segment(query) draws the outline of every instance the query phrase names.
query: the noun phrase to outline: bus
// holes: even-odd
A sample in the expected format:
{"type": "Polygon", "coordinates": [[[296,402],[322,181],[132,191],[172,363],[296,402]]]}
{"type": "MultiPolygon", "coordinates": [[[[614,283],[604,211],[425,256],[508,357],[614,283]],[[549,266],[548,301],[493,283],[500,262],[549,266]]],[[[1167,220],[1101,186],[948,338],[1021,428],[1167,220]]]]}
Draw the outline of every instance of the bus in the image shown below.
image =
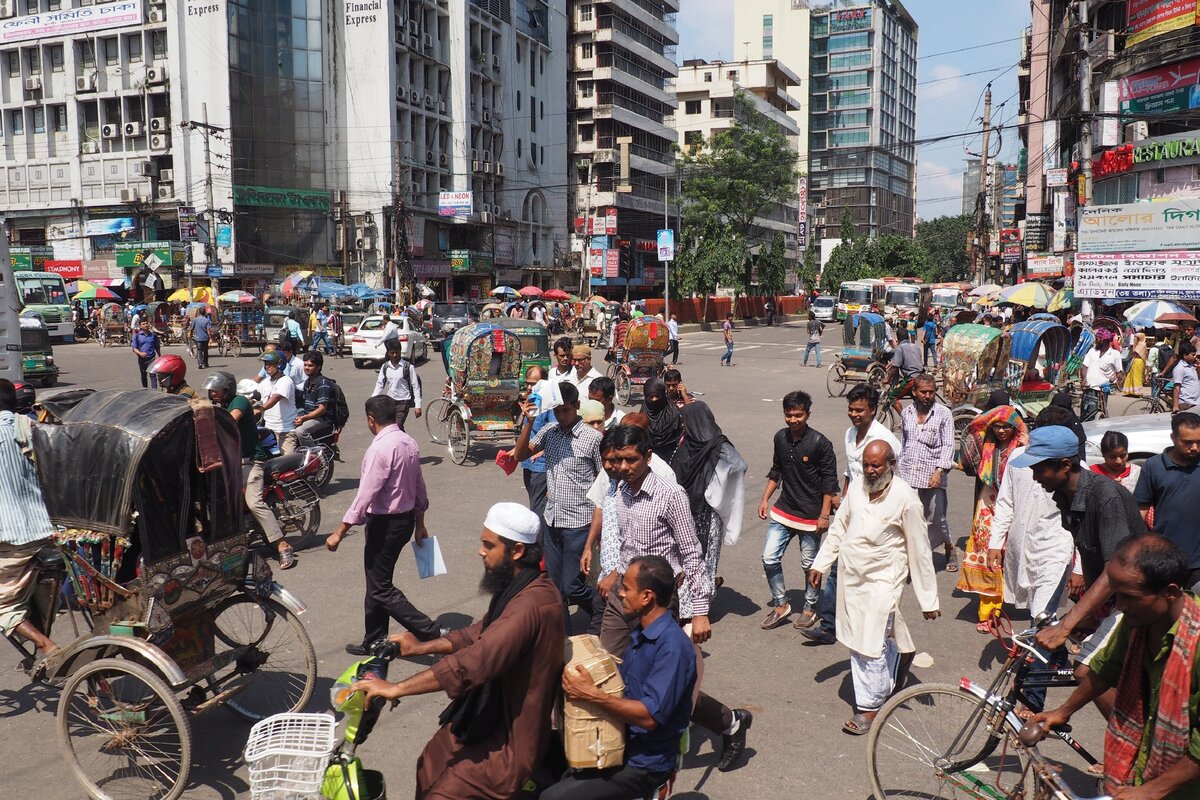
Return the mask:
{"type": "Polygon", "coordinates": [[[931,300],[932,305],[943,308],[951,308],[966,305],[964,284],[958,283],[941,283],[932,285],[931,300]]]}
{"type": "Polygon", "coordinates": [[[837,307],[837,317],[839,321],[860,311],[869,311],[873,303],[877,308],[882,308],[885,294],[885,285],[883,281],[878,279],[863,279],[852,281],[845,281],[840,284],[837,307]]]}
{"type": "Polygon", "coordinates": [[[59,274],[49,272],[15,271],[15,278],[19,301],[23,304],[25,314],[35,314],[48,328],[52,338],[62,338],[68,341],[73,340],[74,332],[72,312],[63,277],[59,274]]]}
{"type": "Polygon", "coordinates": [[[903,313],[917,312],[922,308],[927,308],[931,301],[931,289],[930,285],[902,282],[888,284],[886,291],[883,308],[885,313],[889,315],[903,313]]]}
{"type": "Polygon", "coordinates": [[[0,377],[15,382],[21,381],[22,361],[20,323],[20,304],[9,254],[7,235],[0,229],[0,377]]]}

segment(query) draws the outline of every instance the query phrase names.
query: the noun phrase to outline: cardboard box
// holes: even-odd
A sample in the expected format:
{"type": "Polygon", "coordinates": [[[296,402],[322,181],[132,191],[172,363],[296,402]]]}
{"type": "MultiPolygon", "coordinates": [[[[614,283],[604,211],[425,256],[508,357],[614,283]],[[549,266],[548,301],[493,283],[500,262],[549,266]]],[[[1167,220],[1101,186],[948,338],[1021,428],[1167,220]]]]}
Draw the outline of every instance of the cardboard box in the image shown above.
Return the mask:
{"type": "MultiPolygon", "coordinates": [[[[625,724],[601,711],[591,704],[564,698],[563,717],[563,740],[567,761],[571,767],[603,769],[623,764],[625,724]]],[[[596,684],[611,696],[623,697],[625,687],[618,668],[618,660],[602,648],[598,637],[591,635],[570,636],[566,645],[565,661],[568,669],[574,669],[577,664],[587,670],[596,684]]]]}

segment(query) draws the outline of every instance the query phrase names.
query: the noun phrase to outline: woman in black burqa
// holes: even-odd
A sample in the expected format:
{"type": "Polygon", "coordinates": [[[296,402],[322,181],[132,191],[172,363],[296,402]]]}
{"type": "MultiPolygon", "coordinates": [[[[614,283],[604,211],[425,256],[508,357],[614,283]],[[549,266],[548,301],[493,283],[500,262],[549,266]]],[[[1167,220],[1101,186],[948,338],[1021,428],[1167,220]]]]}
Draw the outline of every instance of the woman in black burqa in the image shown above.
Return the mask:
{"type": "Polygon", "coordinates": [[[642,411],[649,417],[650,423],[648,430],[652,451],[665,461],[669,463],[679,443],[682,432],[682,421],[681,412],[668,396],[665,382],[656,378],[648,381],[644,388],[644,401],[642,411]]]}

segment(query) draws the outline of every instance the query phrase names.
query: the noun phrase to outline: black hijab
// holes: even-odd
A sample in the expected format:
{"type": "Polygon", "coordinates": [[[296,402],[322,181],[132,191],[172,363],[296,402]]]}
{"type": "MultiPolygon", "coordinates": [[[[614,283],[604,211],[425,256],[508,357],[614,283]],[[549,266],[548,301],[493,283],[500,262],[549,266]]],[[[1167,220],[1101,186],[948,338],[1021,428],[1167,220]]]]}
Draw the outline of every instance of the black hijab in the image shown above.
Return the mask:
{"type": "Polygon", "coordinates": [[[1010,405],[1011,401],[1009,393],[1003,389],[996,389],[991,392],[983,409],[985,412],[1004,405],[1010,405]]]}
{"type": "Polygon", "coordinates": [[[1070,413],[1071,419],[1069,426],[1076,435],[1079,441],[1079,457],[1082,462],[1086,457],[1086,444],[1087,438],[1086,433],[1073,407],[1072,397],[1066,391],[1060,391],[1050,400],[1050,405],[1062,408],[1070,413]]]}
{"type": "Polygon", "coordinates": [[[687,492],[693,515],[698,515],[707,507],[705,493],[711,481],[720,456],[722,446],[729,441],[723,434],[710,408],[703,402],[695,401],[684,406],[681,411],[684,432],[684,436],[672,458],[671,464],[679,484],[687,492]]]}
{"type": "Polygon", "coordinates": [[[648,432],[650,437],[652,451],[665,461],[670,461],[679,443],[682,425],[682,417],[679,410],[668,397],[665,381],[656,378],[648,381],[644,388],[644,398],[642,412],[646,414],[650,421],[648,432]]]}

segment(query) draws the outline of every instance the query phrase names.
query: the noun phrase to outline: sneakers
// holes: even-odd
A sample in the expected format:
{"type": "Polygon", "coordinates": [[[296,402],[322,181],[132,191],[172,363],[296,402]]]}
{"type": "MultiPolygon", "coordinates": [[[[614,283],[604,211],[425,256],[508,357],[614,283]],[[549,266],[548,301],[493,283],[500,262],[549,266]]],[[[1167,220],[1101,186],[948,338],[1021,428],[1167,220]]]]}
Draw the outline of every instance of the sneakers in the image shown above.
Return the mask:
{"type": "Polygon", "coordinates": [[[717,766],[718,771],[725,772],[734,768],[745,750],[747,734],[753,722],[753,715],[748,709],[733,709],[734,720],[737,726],[734,733],[722,735],[723,750],[717,766]]]}

